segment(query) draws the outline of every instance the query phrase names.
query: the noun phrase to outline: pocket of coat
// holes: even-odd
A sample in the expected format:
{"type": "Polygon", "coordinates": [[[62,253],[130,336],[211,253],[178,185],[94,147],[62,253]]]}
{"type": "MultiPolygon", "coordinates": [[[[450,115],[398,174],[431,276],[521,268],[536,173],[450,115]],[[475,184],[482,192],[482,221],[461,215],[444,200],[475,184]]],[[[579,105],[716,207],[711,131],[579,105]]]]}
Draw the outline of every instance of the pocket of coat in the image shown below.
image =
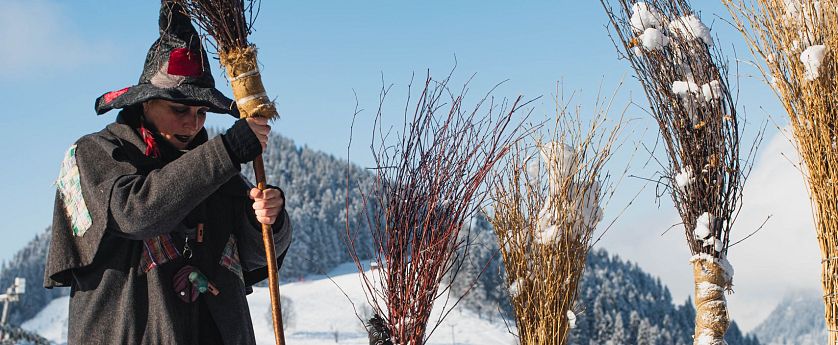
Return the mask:
{"type": "Polygon", "coordinates": [[[154,238],[145,240],[142,241],[144,248],[142,257],[140,261],[140,266],[143,272],[147,272],[156,267],[181,256],[180,254],[175,246],[171,234],[164,234],[154,238]]]}
{"type": "Polygon", "coordinates": [[[227,243],[223,251],[219,264],[224,267],[228,269],[239,277],[240,280],[244,281],[243,277],[243,273],[241,265],[238,251],[235,236],[231,234],[227,243]]]}

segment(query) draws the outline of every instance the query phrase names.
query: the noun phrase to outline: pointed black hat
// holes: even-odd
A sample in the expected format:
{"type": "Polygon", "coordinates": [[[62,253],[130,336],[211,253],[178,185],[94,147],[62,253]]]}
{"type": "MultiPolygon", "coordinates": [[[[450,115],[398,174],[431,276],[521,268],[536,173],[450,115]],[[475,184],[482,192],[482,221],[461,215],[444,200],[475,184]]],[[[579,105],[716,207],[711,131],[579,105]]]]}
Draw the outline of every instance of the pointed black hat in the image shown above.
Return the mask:
{"type": "Polygon", "coordinates": [[[122,108],[153,99],[163,99],[185,104],[207,106],[211,112],[228,114],[238,117],[238,111],[234,101],[226,97],[216,89],[206,52],[203,48],[200,37],[180,5],[176,4],[169,0],[162,0],[159,19],[160,37],[149,49],[142,74],[137,85],[106,93],[97,99],[95,105],[97,114],[104,114],[110,110],[122,108]]]}

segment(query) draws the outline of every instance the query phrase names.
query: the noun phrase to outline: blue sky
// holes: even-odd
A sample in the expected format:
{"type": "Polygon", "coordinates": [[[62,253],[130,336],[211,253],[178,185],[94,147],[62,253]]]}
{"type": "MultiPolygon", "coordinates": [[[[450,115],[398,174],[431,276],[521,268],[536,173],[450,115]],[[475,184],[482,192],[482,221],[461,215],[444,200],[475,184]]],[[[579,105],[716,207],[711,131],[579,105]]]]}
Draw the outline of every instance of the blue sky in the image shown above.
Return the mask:
{"type": "MultiPolygon", "coordinates": [[[[617,103],[620,109],[632,99],[643,106],[647,103],[625,61],[619,61],[605,28],[607,21],[599,1],[425,1],[421,2],[367,1],[265,1],[252,40],[259,48],[267,91],[278,100],[281,117],[274,130],[312,148],[345,158],[351,119],[357,99],[364,111],[356,124],[351,160],[367,166],[370,123],[382,83],[394,84],[393,101],[399,104],[412,74],[421,80],[429,68],[438,77],[447,73],[457,60],[454,86],[476,73],[471,88],[476,96],[502,80],[509,80],[496,91],[496,96],[546,96],[533,104],[534,115],[542,117],[553,113],[552,96],[560,79],[566,90],[580,90],[579,103],[590,108],[598,88],[611,91],[623,80],[617,103]]],[[[92,107],[96,96],[136,83],[148,48],[157,36],[157,1],[45,0],[0,0],[0,40],[6,47],[0,56],[0,97],[5,115],[0,116],[0,155],[6,162],[0,172],[0,235],[0,259],[5,259],[51,223],[55,179],[64,150],[80,135],[97,131],[113,120],[115,112],[96,117],[92,107]]],[[[745,63],[740,68],[740,105],[748,116],[749,134],[772,114],[764,147],[754,174],[763,184],[746,191],[746,198],[760,207],[746,206],[737,239],[755,229],[769,213],[776,217],[756,237],[731,250],[731,260],[743,277],[737,284],[739,294],[731,298],[733,315],[752,328],[787,290],[816,286],[818,265],[810,212],[798,174],[781,154],[792,155],[792,147],[776,133],[774,122],[782,126],[787,120],[770,90],[751,75],[756,72],[745,63]],[[768,278],[760,271],[773,246],[790,237],[792,250],[802,253],[800,257],[778,258],[776,265],[806,264],[802,271],[792,265],[784,278],[768,278]],[[783,207],[781,200],[796,200],[795,207],[783,207]]],[[[650,185],[607,236],[601,245],[638,263],[668,284],[679,301],[691,292],[687,250],[680,229],[659,235],[678,218],[668,199],[657,206],[650,185]]],[[[724,48],[745,60],[752,60],[739,34],[717,17],[729,18],[727,11],[717,1],[694,1],[724,48]]],[[[653,143],[658,130],[642,109],[630,106],[626,115],[634,119],[628,132],[628,147],[640,142],[653,143]]],[[[610,219],[643,184],[637,180],[626,181],[605,218],[610,219]]],[[[232,124],[232,118],[211,115],[208,125],[223,128],[232,124]]],[[[637,159],[631,174],[650,176],[655,170],[640,166],[644,159],[637,159]]],[[[214,71],[219,88],[231,94],[219,70],[214,71]]],[[[630,149],[616,161],[627,162],[630,149]]]]}

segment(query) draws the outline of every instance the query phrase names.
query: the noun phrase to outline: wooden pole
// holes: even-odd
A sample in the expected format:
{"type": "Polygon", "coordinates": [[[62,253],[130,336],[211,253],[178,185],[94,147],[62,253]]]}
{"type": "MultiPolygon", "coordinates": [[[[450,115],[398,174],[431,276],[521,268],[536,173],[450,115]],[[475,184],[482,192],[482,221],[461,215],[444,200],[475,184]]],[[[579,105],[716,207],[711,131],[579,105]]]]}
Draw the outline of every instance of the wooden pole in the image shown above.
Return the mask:
{"type": "MultiPolygon", "coordinates": [[[[258,67],[255,47],[251,46],[243,48],[238,48],[220,53],[220,59],[226,70],[237,103],[241,118],[254,117],[261,117],[272,119],[278,115],[275,105],[267,96],[262,82],[258,67]]],[[[276,345],[285,345],[284,333],[282,322],[278,276],[278,269],[276,265],[276,255],[271,224],[262,224],[262,236],[265,249],[271,300],[271,307],[276,345]]],[[[253,165],[258,189],[266,190],[266,179],[263,159],[261,155],[253,161],[253,165]]]]}
{"type": "MultiPolygon", "coordinates": [[[[265,249],[271,302],[271,309],[276,345],[285,345],[284,333],[280,300],[278,276],[278,270],[276,266],[276,257],[272,226],[269,224],[262,224],[262,236],[265,249]]],[[[253,162],[253,166],[257,183],[258,190],[266,190],[266,180],[263,160],[261,154],[253,162]]]]}

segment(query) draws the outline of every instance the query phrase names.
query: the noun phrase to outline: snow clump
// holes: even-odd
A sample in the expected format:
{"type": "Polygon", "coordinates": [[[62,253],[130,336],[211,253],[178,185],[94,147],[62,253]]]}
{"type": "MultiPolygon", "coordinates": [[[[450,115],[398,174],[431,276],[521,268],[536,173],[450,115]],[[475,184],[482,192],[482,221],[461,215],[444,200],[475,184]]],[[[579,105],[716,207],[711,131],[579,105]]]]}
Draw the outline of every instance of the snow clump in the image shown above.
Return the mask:
{"type": "Polygon", "coordinates": [[[560,237],[561,229],[555,224],[551,224],[545,227],[540,227],[536,235],[536,242],[541,245],[548,245],[552,244],[557,243],[560,237]]]}
{"type": "Polygon", "coordinates": [[[708,238],[711,234],[712,224],[714,221],[714,216],[706,212],[698,217],[696,221],[696,226],[694,231],[694,235],[696,239],[704,239],[708,238]]]}
{"type": "Polygon", "coordinates": [[[785,14],[783,15],[783,19],[786,24],[814,23],[814,19],[821,17],[821,1],[817,0],[813,2],[812,7],[809,7],[808,0],[806,4],[801,0],[784,0],[783,2],[785,10],[785,14]],[[815,12],[813,14],[809,8],[814,8],[815,12]]]}
{"type": "Polygon", "coordinates": [[[542,145],[540,151],[542,158],[550,172],[550,181],[551,187],[558,186],[564,178],[568,177],[575,172],[575,150],[572,146],[562,143],[553,141],[542,145]]]}
{"type": "Polygon", "coordinates": [[[650,50],[658,50],[663,48],[669,45],[670,41],[668,37],[663,34],[663,32],[655,28],[647,28],[639,37],[639,39],[645,49],[650,50]]]}
{"type": "MultiPolygon", "coordinates": [[[[577,201],[581,204],[577,207],[582,213],[583,226],[593,227],[603,219],[603,211],[599,204],[599,196],[601,189],[600,183],[595,180],[588,189],[584,191],[584,195],[582,200],[577,201]]],[[[581,229],[576,233],[582,233],[581,229]]]]}
{"type": "Polygon", "coordinates": [[[540,175],[541,169],[539,160],[533,157],[527,161],[525,167],[526,165],[526,172],[527,182],[532,185],[536,185],[540,179],[540,175]]]}
{"type": "Polygon", "coordinates": [[[819,77],[819,69],[823,62],[826,51],[826,47],[823,45],[815,45],[808,48],[800,54],[800,59],[805,68],[804,74],[804,78],[809,81],[813,81],[819,77]]]}
{"type": "Polygon", "coordinates": [[[694,178],[692,170],[690,167],[685,167],[684,170],[676,174],[674,179],[678,188],[682,191],[690,184],[694,181],[694,178]]]}
{"type": "Polygon", "coordinates": [[[720,240],[714,236],[711,236],[711,237],[704,240],[703,243],[703,247],[711,247],[717,252],[721,252],[723,248],[723,244],[721,240],[720,240]]]}
{"type": "Polygon", "coordinates": [[[690,81],[674,81],[672,85],[672,91],[673,93],[682,97],[686,97],[691,94],[697,94],[701,93],[701,87],[694,82],[690,81]]]}
{"type": "Polygon", "coordinates": [[[723,271],[725,275],[726,281],[731,281],[734,276],[734,268],[727,259],[726,259],[723,254],[720,258],[716,258],[709,254],[705,253],[698,253],[691,257],[689,261],[690,263],[694,263],[698,261],[703,261],[712,262],[718,264],[723,271]]]}
{"type": "Polygon", "coordinates": [[[663,14],[655,8],[644,2],[637,2],[632,7],[632,14],[630,18],[630,23],[633,29],[637,32],[642,32],[649,28],[661,28],[666,20],[663,14]]]}
{"type": "Polygon", "coordinates": [[[572,330],[573,329],[576,327],[576,316],[574,312],[570,310],[568,310],[566,314],[569,322],[569,326],[572,330]]]}
{"type": "Polygon", "coordinates": [[[702,85],[702,92],[704,96],[705,101],[708,102],[715,99],[716,101],[722,97],[722,88],[721,84],[719,80],[714,80],[709,83],[702,85]]]}
{"type": "Polygon", "coordinates": [[[697,297],[701,299],[706,299],[714,293],[723,293],[725,289],[716,284],[709,282],[705,282],[698,283],[697,297]]]}
{"type": "Polygon", "coordinates": [[[669,25],[670,31],[688,40],[700,39],[709,46],[713,46],[713,40],[709,29],[699,18],[694,15],[680,17],[672,21],[669,25]]]}
{"type": "Polygon", "coordinates": [[[509,292],[511,296],[516,297],[521,293],[521,287],[524,283],[522,278],[519,278],[513,282],[509,287],[509,292]]]}

